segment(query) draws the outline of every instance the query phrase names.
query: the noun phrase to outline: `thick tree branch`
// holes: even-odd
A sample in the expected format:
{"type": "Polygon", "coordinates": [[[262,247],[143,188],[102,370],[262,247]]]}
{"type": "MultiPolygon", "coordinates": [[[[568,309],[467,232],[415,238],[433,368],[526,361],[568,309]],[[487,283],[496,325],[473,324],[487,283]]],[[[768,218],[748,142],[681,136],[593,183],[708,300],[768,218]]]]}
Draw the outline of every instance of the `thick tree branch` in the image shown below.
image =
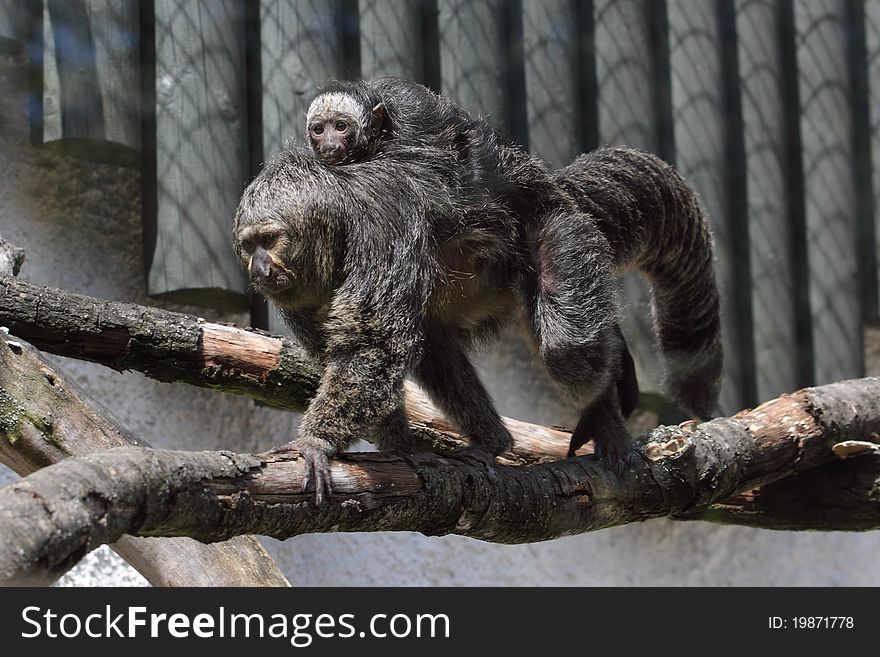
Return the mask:
{"type": "Polygon", "coordinates": [[[515,543],[539,541],[660,516],[691,518],[735,494],[835,460],[834,445],[842,441],[863,439],[880,430],[880,378],[868,378],[803,390],[730,417],[684,427],[661,427],[649,433],[639,449],[643,457],[635,467],[619,476],[602,469],[589,456],[521,467],[496,466],[490,473],[484,464],[464,456],[417,455],[409,460],[375,453],[346,455],[332,463],[334,494],[330,503],[315,509],[312,494],[300,492],[303,465],[297,456],[271,457],[208,452],[198,453],[122,448],[58,463],[0,490],[0,534],[8,538],[0,557],[0,578],[20,582],[48,565],[60,569],[102,542],[112,541],[124,533],[158,536],[188,535],[204,541],[224,540],[239,534],[261,533],[283,538],[308,532],[411,530],[431,535],[458,534],[494,542],[515,543]]]}
{"type": "MultiPolygon", "coordinates": [[[[93,361],[118,370],[137,370],[159,381],[187,383],[252,397],[281,410],[303,411],[316,390],[319,372],[293,341],[255,331],[211,323],[193,316],[139,305],[102,300],[37,286],[8,277],[0,277],[0,326],[8,326],[11,333],[27,340],[43,351],[93,361]]],[[[504,457],[511,465],[565,458],[570,436],[569,432],[510,419],[505,419],[515,439],[514,449],[504,457]]],[[[406,392],[407,409],[411,420],[421,436],[438,447],[459,446],[441,414],[415,385],[408,382],[406,392]]]]}
{"type": "MultiPolygon", "coordinates": [[[[52,367],[29,345],[2,335],[0,339],[0,460],[22,476],[66,458],[125,445],[147,445],[127,432],[117,421],[91,407],[81,390],[52,367]]],[[[155,539],[121,536],[112,547],[155,586],[288,586],[288,582],[265,550],[253,536],[240,536],[224,544],[204,545],[188,538],[155,539]]],[[[14,271],[14,264],[20,265],[24,254],[0,237],[0,271],[14,271]]],[[[47,567],[33,583],[49,584],[64,571],[47,567]]]]}
{"type": "Polygon", "coordinates": [[[686,518],[780,530],[866,531],[880,528],[880,457],[873,455],[863,455],[843,461],[830,462],[793,477],[787,478],[756,489],[743,492],[692,516],[686,518]]]}

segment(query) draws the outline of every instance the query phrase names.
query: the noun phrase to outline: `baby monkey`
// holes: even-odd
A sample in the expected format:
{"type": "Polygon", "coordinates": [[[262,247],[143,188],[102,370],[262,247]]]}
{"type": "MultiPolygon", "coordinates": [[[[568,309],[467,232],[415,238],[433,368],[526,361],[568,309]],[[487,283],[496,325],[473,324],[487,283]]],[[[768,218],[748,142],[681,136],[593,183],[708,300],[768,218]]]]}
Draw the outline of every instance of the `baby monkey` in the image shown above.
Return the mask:
{"type": "Polygon", "coordinates": [[[362,101],[348,94],[336,92],[325,92],[311,104],[307,116],[307,142],[322,161],[326,164],[342,164],[353,161],[358,161],[370,156],[370,148],[380,137],[382,126],[385,120],[385,103],[379,102],[371,107],[363,107],[362,101]]]}
{"type": "Polygon", "coordinates": [[[309,107],[306,118],[306,142],[324,164],[333,165],[360,162],[373,157],[395,146],[453,149],[457,155],[466,157],[478,153],[489,134],[493,140],[506,142],[503,136],[493,130],[483,121],[474,120],[468,113],[444,97],[413,81],[391,76],[384,76],[366,80],[334,80],[325,85],[309,107]]]}

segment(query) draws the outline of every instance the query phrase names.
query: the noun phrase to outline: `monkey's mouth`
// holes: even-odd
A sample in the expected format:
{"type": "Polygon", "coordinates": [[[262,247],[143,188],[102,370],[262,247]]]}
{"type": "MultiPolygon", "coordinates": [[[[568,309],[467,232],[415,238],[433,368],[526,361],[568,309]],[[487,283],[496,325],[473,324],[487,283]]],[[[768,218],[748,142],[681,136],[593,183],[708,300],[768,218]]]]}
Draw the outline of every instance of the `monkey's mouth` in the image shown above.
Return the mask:
{"type": "Polygon", "coordinates": [[[341,154],[335,153],[330,154],[326,154],[322,155],[322,159],[325,164],[332,165],[340,164],[344,162],[345,156],[341,154]]]}
{"type": "Polygon", "coordinates": [[[267,277],[255,276],[251,278],[251,284],[257,291],[266,294],[277,294],[286,291],[293,287],[294,283],[293,278],[288,274],[283,272],[279,272],[271,277],[267,277]]]}

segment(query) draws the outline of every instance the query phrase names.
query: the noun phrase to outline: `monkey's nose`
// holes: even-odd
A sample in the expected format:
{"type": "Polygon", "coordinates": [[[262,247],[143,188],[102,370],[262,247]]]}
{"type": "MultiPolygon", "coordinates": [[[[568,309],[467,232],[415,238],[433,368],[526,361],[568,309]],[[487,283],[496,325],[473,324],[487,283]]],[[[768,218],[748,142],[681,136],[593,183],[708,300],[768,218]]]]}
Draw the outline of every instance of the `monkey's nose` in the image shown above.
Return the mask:
{"type": "Polygon", "coordinates": [[[258,280],[272,281],[278,276],[278,269],[274,264],[269,256],[262,248],[258,248],[252,259],[251,266],[251,273],[252,277],[258,280]]]}
{"type": "Polygon", "coordinates": [[[268,259],[261,259],[260,261],[256,262],[255,273],[258,278],[271,280],[276,275],[273,267],[268,259]]]}
{"type": "Polygon", "coordinates": [[[333,162],[339,159],[344,154],[344,150],[341,144],[335,143],[331,144],[322,145],[320,152],[325,159],[333,162]]]}

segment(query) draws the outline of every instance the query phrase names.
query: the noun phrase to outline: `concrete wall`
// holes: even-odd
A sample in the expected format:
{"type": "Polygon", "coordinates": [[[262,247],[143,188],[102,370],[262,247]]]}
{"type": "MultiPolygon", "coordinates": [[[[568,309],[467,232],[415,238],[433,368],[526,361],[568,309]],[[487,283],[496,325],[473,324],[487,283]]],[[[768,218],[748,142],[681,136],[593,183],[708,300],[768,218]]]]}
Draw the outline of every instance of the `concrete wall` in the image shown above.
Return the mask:
{"type": "MultiPolygon", "coordinates": [[[[299,585],[880,585],[880,564],[876,561],[880,534],[770,532],[737,527],[656,520],[535,545],[497,546],[459,537],[433,538],[410,533],[339,534],[304,536],[282,542],[266,538],[265,543],[291,581],[299,585]]],[[[27,142],[26,97],[22,90],[23,60],[0,54],[0,234],[28,251],[22,279],[99,297],[151,305],[144,292],[138,175],[132,171],[77,161],[31,147],[27,142]]],[[[255,406],[251,401],[194,388],[156,383],[136,373],[122,374],[94,365],[52,356],[54,362],[115,415],[158,448],[262,450],[294,436],[296,416],[255,406]]],[[[561,405],[521,343],[505,340],[506,347],[481,355],[483,374],[503,414],[543,423],[571,423],[574,413],[561,405]]],[[[135,584],[144,582],[107,553],[99,551],[64,579],[68,585],[135,584]]],[[[247,323],[247,319],[197,311],[211,320],[247,323]]],[[[0,484],[14,481],[15,474],[0,468],[0,484]]]]}

